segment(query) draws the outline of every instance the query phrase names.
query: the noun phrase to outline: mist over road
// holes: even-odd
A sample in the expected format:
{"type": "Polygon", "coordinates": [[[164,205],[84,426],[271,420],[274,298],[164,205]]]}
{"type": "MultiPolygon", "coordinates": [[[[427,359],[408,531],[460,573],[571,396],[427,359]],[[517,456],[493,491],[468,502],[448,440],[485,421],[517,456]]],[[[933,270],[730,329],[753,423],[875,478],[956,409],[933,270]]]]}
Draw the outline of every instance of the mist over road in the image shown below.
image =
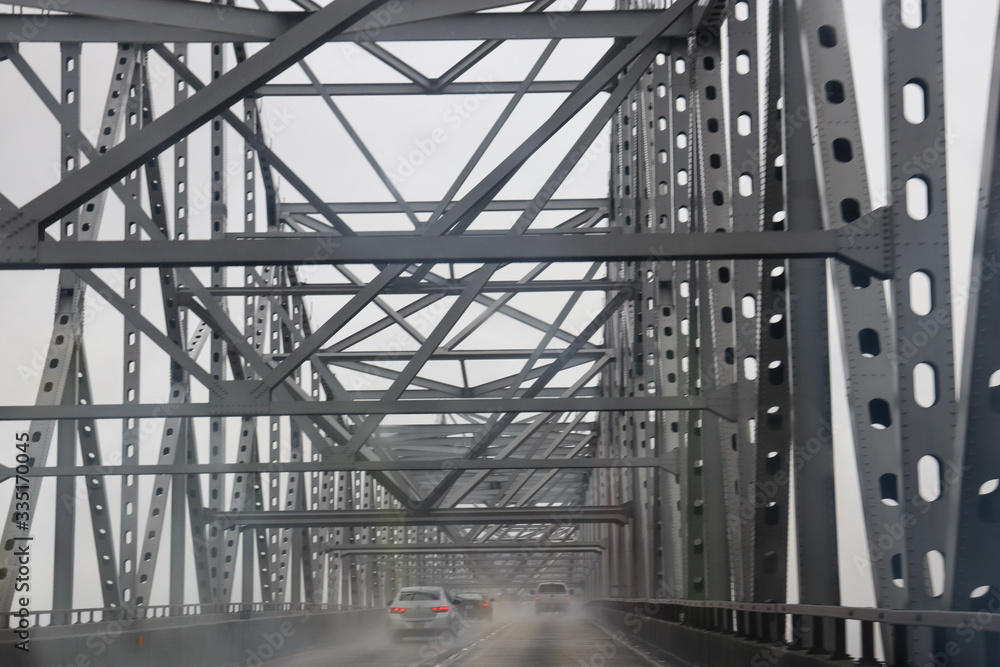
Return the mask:
{"type": "Polygon", "coordinates": [[[322,647],[291,657],[266,663],[268,667],[330,667],[334,665],[350,665],[354,667],[432,667],[436,666],[517,667],[644,667],[663,664],[642,656],[616,640],[581,613],[567,615],[547,614],[536,616],[531,605],[498,605],[495,621],[475,621],[465,624],[458,633],[426,638],[411,638],[401,642],[393,642],[387,631],[365,645],[322,647]]]}

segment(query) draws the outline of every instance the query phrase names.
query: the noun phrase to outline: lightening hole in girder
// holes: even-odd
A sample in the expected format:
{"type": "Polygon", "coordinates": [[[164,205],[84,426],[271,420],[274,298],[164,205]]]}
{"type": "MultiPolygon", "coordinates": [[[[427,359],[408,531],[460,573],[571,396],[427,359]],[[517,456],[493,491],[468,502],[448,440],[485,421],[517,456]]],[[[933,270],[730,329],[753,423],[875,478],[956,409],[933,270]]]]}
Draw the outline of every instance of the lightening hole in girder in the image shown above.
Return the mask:
{"type": "Polygon", "coordinates": [[[904,27],[912,29],[918,28],[924,23],[925,17],[925,13],[924,0],[900,0],[900,19],[904,27]]]}
{"type": "Polygon", "coordinates": [[[758,376],[758,363],[756,358],[752,356],[747,356],[744,360],[743,366],[744,376],[747,380],[752,381],[756,380],[758,376]]]}
{"type": "Polygon", "coordinates": [[[776,502],[772,501],[764,507],[764,520],[769,525],[777,525],[780,517],[780,509],[776,502]]]}
{"type": "Polygon", "coordinates": [[[870,423],[873,428],[880,430],[890,427],[892,423],[891,411],[888,402],[883,399],[877,398],[869,401],[868,406],[870,423]]]}
{"type": "Polygon", "coordinates": [[[830,25],[823,25],[817,31],[819,42],[822,47],[831,48],[837,45],[838,39],[836,31],[834,27],[830,25]]]}
{"type": "Polygon", "coordinates": [[[853,159],[853,151],[851,143],[847,138],[838,138],[833,141],[832,145],[834,157],[838,162],[845,163],[851,162],[853,159]]]}
{"type": "Polygon", "coordinates": [[[984,522],[993,524],[1000,523],[1000,479],[994,478],[982,484],[978,491],[979,498],[978,507],[980,519],[984,522]]]}
{"type": "Polygon", "coordinates": [[[831,80],[825,83],[825,90],[827,101],[833,104],[840,104],[844,102],[846,98],[843,83],[837,80],[831,80]]]}
{"type": "Polygon", "coordinates": [[[926,219],[931,211],[930,190],[929,183],[926,178],[919,176],[915,176],[907,180],[905,188],[906,208],[907,215],[914,221],[920,221],[926,219]]]}
{"type": "Polygon", "coordinates": [[[898,498],[898,488],[897,475],[890,473],[885,473],[879,477],[879,484],[881,501],[884,505],[894,507],[899,505],[898,498]]]}
{"type": "Polygon", "coordinates": [[[867,271],[859,267],[852,266],[850,269],[850,276],[852,285],[857,289],[863,289],[869,287],[871,284],[871,274],[867,271]]]}
{"type": "Polygon", "coordinates": [[[924,362],[914,366],[913,373],[913,384],[914,400],[920,407],[927,408],[932,406],[936,403],[937,397],[936,370],[931,364],[924,362]]]}
{"type": "Polygon", "coordinates": [[[918,79],[911,79],[903,88],[903,111],[904,119],[913,124],[918,124],[924,121],[929,113],[925,83],[918,79]]]}
{"type": "Polygon", "coordinates": [[[1000,370],[996,370],[990,377],[988,383],[988,403],[992,411],[1000,413],[1000,370]]]}
{"type": "Polygon", "coordinates": [[[687,134],[683,133],[679,133],[676,138],[676,147],[679,149],[686,149],[688,145],[688,139],[687,134]]]}
{"type": "Polygon", "coordinates": [[[737,131],[740,136],[749,136],[752,131],[752,119],[749,113],[744,112],[738,115],[737,120],[737,131]]]}
{"type": "Polygon", "coordinates": [[[738,191],[741,197],[749,197],[753,192],[753,177],[748,173],[743,173],[738,180],[738,191]]]}
{"type": "Polygon", "coordinates": [[[870,358],[878,356],[881,351],[878,333],[873,329],[867,328],[861,330],[858,335],[860,351],[864,357],[870,358]]]}
{"type": "Polygon", "coordinates": [[[899,588],[903,588],[903,577],[902,558],[901,554],[897,553],[892,556],[890,560],[890,565],[892,573],[892,582],[899,588]]]}
{"type": "Polygon", "coordinates": [[[922,271],[916,271],[909,276],[909,303],[911,311],[916,315],[922,317],[928,315],[933,308],[933,280],[929,273],[922,271]]]}
{"type": "Polygon", "coordinates": [[[980,598],[984,596],[988,593],[990,589],[990,585],[984,585],[976,588],[971,591],[970,595],[970,599],[976,599],[980,598]]]}
{"type": "Polygon", "coordinates": [[[675,102],[675,108],[677,112],[685,112],[687,109],[687,101],[685,96],[678,96],[675,102]]]}
{"type": "Polygon", "coordinates": [[[925,455],[918,460],[917,467],[918,489],[919,496],[925,501],[929,502],[933,502],[939,499],[941,495],[942,479],[942,474],[940,462],[936,457],[929,455],[925,455]]]}
{"type": "Polygon", "coordinates": [[[746,294],[741,301],[741,313],[744,318],[751,319],[756,316],[756,298],[750,294],[746,294]]]}
{"type": "Polygon", "coordinates": [[[938,598],[943,594],[944,586],[945,561],[944,556],[940,551],[932,550],[926,553],[925,560],[925,585],[927,592],[931,597],[938,598]]]}
{"type": "Polygon", "coordinates": [[[841,212],[842,218],[845,222],[849,223],[854,221],[861,217],[860,204],[856,199],[850,198],[846,198],[841,201],[841,212]]]}
{"type": "Polygon", "coordinates": [[[682,58],[677,58],[675,61],[675,67],[674,65],[675,72],[679,74],[683,74],[686,70],[686,61],[682,58]]]}
{"type": "Polygon", "coordinates": [[[771,385],[777,386],[784,383],[784,365],[778,360],[774,360],[768,366],[768,380],[771,385]]]}
{"type": "Polygon", "coordinates": [[[734,16],[737,21],[746,21],[750,15],[750,10],[749,3],[744,0],[741,0],[735,4],[734,11],[734,16]]]}
{"type": "Polygon", "coordinates": [[[735,64],[736,72],[741,75],[749,74],[751,67],[751,58],[750,53],[744,50],[739,52],[736,57],[735,64]]]}

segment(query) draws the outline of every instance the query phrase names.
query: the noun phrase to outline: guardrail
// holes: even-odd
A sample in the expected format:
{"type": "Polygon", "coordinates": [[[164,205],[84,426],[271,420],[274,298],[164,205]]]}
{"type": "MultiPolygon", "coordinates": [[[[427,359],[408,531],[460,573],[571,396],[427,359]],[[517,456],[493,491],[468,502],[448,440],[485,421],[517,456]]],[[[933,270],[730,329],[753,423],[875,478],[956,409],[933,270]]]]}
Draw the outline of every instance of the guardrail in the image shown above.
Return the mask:
{"type": "Polygon", "coordinates": [[[72,625],[138,619],[170,618],[214,614],[233,615],[245,619],[257,614],[300,612],[354,611],[368,608],[364,606],[317,603],[267,603],[258,602],[249,604],[231,603],[223,605],[198,603],[179,605],[127,606],[107,608],[82,608],[78,609],[29,611],[25,615],[14,612],[0,612],[0,619],[6,619],[0,627],[6,628],[25,627],[21,621],[27,617],[29,627],[42,627],[72,625]]]}
{"type": "MultiPolygon", "coordinates": [[[[731,636],[751,642],[781,644],[791,651],[799,650],[830,660],[855,659],[857,665],[882,665],[876,657],[875,625],[880,624],[891,649],[891,667],[906,667],[911,664],[907,636],[909,627],[926,627],[952,631],[952,636],[971,644],[976,637],[984,637],[985,665],[1000,665],[1000,612],[1000,595],[983,601],[982,609],[967,612],[951,611],[897,610],[871,608],[796,604],[776,604],[664,599],[606,599],[589,601],[588,606],[609,609],[625,614],[625,625],[633,625],[642,619],[652,619],[731,636]],[[860,654],[852,657],[847,650],[848,624],[856,624],[860,633],[860,654]]],[[[958,639],[945,640],[941,649],[946,656],[962,649],[958,639]]]]}

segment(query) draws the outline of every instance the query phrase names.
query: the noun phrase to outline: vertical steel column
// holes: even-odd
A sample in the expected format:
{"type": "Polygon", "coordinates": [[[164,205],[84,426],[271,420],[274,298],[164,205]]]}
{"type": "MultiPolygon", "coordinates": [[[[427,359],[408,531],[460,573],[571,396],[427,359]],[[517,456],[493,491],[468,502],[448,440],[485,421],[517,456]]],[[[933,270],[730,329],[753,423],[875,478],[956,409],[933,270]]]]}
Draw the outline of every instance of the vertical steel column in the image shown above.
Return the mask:
{"type": "MultiPolygon", "coordinates": [[[[689,173],[690,150],[687,138],[690,127],[690,78],[682,74],[674,75],[675,59],[665,41],[654,63],[653,73],[655,130],[653,213],[660,231],[682,232],[690,225],[678,222],[680,209],[686,210],[689,223],[691,206],[690,178],[681,179],[676,175],[682,170],[689,173]]],[[[656,264],[657,310],[656,317],[658,385],[665,396],[686,394],[688,389],[686,369],[682,369],[680,360],[688,355],[687,338],[680,333],[687,297],[680,295],[680,283],[686,281],[687,262],[660,262],[656,264]]],[[[663,574],[657,593],[659,597],[682,597],[685,578],[685,518],[681,511],[682,481],[675,475],[660,471],[662,540],[659,546],[663,554],[663,574]]],[[[688,421],[687,414],[659,412],[657,422],[657,447],[660,455],[676,452],[680,464],[687,445],[679,425],[688,421]]]]}
{"type": "MultiPolygon", "coordinates": [[[[724,98],[722,35],[707,29],[698,32],[691,48],[692,99],[696,121],[693,182],[697,184],[695,218],[698,231],[711,233],[730,232],[735,211],[731,178],[730,129],[729,114],[724,98]]],[[[734,385],[738,381],[736,327],[738,311],[734,292],[733,261],[707,261],[698,267],[701,356],[700,377],[703,391],[734,385]]],[[[721,421],[717,416],[703,413],[701,417],[704,467],[702,474],[707,485],[710,474],[720,478],[719,489],[705,488],[705,510],[709,511],[710,495],[722,498],[725,516],[738,516],[738,490],[741,485],[737,458],[747,438],[741,438],[740,427],[746,420],[739,417],[736,423],[721,421]],[[716,458],[720,465],[716,472],[710,462],[716,458]]],[[[737,594],[741,596],[753,586],[746,578],[751,570],[750,554],[744,550],[743,527],[740,523],[722,520],[727,532],[729,567],[737,594]]]]}
{"type": "MultiPolygon", "coordinates": [[[[51,405],[60,400],[66,389],[73,353],[82,355],[83,283],[70,272],[60,271],[53,328],[44,365],[40,374],[36,405],[51,405]]],[[[107,513],[108,503],[93,504],[104,495],[104,478],[93,476],[87,478],[93,527],[105,606],[112,607],[120,604],[117,570],[107,513]]],[[[132,80],[135,52],[128,44],[119,45],[118,58],[113,70],[97,145],[97,153],[105,152],[119,138],[127,89],[132,80]]],[[[24,528],[19,528],[14,516],[17,511],[16,498],[11,502],[0,542],[5,546],[0,551],[0,605],[0,612],[10,608],[14,591],[14,579],[5,573],[17,571],[13,538],[30,532],[35,513],[29,515],[24,528]]],[[[91,240],[96,237],[104,207],[105,195],[99,195],[89,202],[76,215],[68,216],[61,226],[62,233],[68,233],[81,240],[91,240]]],[[[16,51],[10,51],[8,57],[36,92],[43,91],[47,97],[43,99],[61,119],[62,129],[72,133],[75,147],[89,147],[76,126],[71,128],[68,119],[64,119],[61,102],[53,99],[41,82],[16,51]]],[[[55,424],[51,421],[32,421],[28,429],[32,455],[36,461],[47,461],[55,424]]],[[[88,463],[99,458],[99,450],[93,449],[91,443],[96,441],[96,431],[92,439],[80,434],[81,446],[88,463]]],[[[69,55],[60,59],[60,70],[77,71],[81,63],[77,57],[69,55]]],[[[32,499],[39,496],[42,477],[29,478],[28,494],[32,499]]],[[[67,89],[62,92],[63,99],[73,105],[79,97],[80,89],[67,89]]]]}
{"type": "MultiPolygon", "coordinates": [[[[78,480],[73,477],[61,477],[56,480],[56,507],[53,576],[52,580],[53,592],[52,609],[73,609],[73,598],[75,559],[75,532],[78,480]]],[[[80,147],[73,142],[74,133],[80,125],[80,58],[82,50],[80,44],[60,44],[62,101],[64,114],[61,120],[61,150],[60,173],[63,177],[80,164],[80,147]]],[[[77,462],[76,451],[76,425],[75,421],[65,420],[58,422],[57,465],[75,466],[77,462]]],[[[63,218],[63,241],[70,241],[77,237],[78,211],[63,218]]],[[[64,405],[75,405],[78,401],[77,382],[70,380],[65,383],[60,402],[64,405]]],[[[79,373],[79,353],[70,356],[68,367],[71,378],[79,373]]],[[[53,624],[66,624],[70,622],[69,614],[57,614],[52,620],[53,624]]]]}
{"type": "MultiPolygon", "coordinates": [[[[227,229],[228,210],[227,203],[225,127],[222,116],[216,116],[210,122],[210,140],[211,144],[210,163],[211,182],[210,187],[210,201],[211,239],[223,239],[227,229]]],[[[223,599],[222,587],[224,530],[215,522],[207,526],[213,604],[221,604],[223,599]]],[[[225,463],[226,435],[226,419],[218,416],[210,418],[209,447],[209,462],[215,464],[225,463]]],[[[210,371],[215,379],[221,381],[226,380],[226,366],[228,355],[228,345],[219,332],[213,332],[210,349],[210,371]]],[[[225,476],[214,472],[209,478],[209,493],[208,506],[218,511],[225,511],[225,476]]],[[[221,77],[225,70],[225,43],[212,43],[210,59],[211,74],[210,81],[214,81],[221,77]]],[[[221,267],[211,267],[211,287],[223,287],[226,281],[225,269],[221,267]]],[[[220,299],[223,310],[228,312],[226,299],[220,299]]],[[[214,0],[216,4],[229,4],[221,0],[214,0]]]]}
{"type": "MultiPolygon", "coordinates": [[[[785,601],[787,584],[789,500],[792,408],[789,372],[787,269],[786,260],[767,259],[761,262],[759,269],[759,304],[756,315],[757,357],[756,439],[752,493],[745,495],[743,501],[748,511],[745,515],[741,506],[740,521],[754,521],[754,601],[785,601]]],[[[766,30],[770,36],[767,53],[758,57],[764,58],[765,78],[764,114],[761,118],[761,136],[764,140],[759,171],[760,201],[762,216],[757,222],[757,231],[778,232],[785,228],[783,178],[786,172],[779,162],[784,159],[782,114],[780,108],[782,72],[781,53],[781,2],[771,4],[766,30]]],[[[750,1],[746,22],[754,20],[756,9],[750,1]]]]}
{"type": "MultiPolygon", "coordinates": [[[[729,181],[729,153],[725,135],[726,123],[721,74],[722,58],[720,34],[707,26],[689,38],[689,71],[692,78],[691,97],[693,108],[693,162],[690,176],[698,205],[693,209],[694,229],[708,233],[725,233],[730,227],[731,185],[729,181]]],[[[701,481],[700,495],[692,503],[693,511],[702,517],[704,561],[704,595],[709,599],[730,599],[734,576],[742,577],[743,567],[739,539],[729,533],[726,515],[737,511],[735,488],[738,473],[732,443],[735,433],[734,425],[719,419],[716,415],[703,412],[697,415],[698,423],[692,433],[700,439],[700,457],[689,462],[701,481]]],[[[696,374],[692,395],[716,390],[735,381],[733,370],[735,337],[732,285],[722,282],[712,262],[698,263],[692,274],[693,293],[698,295],[691,321],[697,363],[691,360],[690,372],[696,374]]]]}
{"type": "MultiPolygon", "coordinates": [[[[169,605],[174,606],[184,605],[185,595],[187,512],[186,508],[188,476],[176,474],[170,480],[171,510],[169,580],[169,605]]],[[[187,136],[178,139],[173,148],[173,239],[180,240],[188,238],[188,191],[187,136]]],[[[195,445],[189,440],[191,420],[181,420],[178,427],[177,454],[174,460],[187,462],[189,449],[195,445]]],[[[175,325],[170,331],[172,340],[186,347],[187,329],[186,312],[175,305],[175,325]]],[[[173,101],[175,106],[188,98],[188,86],[178,73],[173,74],[173,101]]],[[[171,362],[171,381],[177,382],[183,379],[186,394],[191,383],[179,366],[171,362]]],[[[174,54],[183,62],[187,60],[187,44],[174,44],[174,54]]],[[[175,272],[171,271],[161,275],[161,282],[168,278],[176,285],[175,272]]]]}
{"type": "MultiPolygon", "coordinates": [[[[121,486],[119,540],[119,580],[122,600],[126,607],[133,606],[136,583],[138,528],[137,508],[139,501],[138,478],[134,475],[120,476],[121,486]]],[[[138,404],[140,400],[139,374],[141,361],[140,348],[140,330],[125,317],[123,326],[122,404],[138,404]]],[[[125,137],[133,136],[142,129],[144,93],[143,71],[145,64],[145,53],[140,51],[135,61],[132,82],[128,89],[126,106],[125,137]]],[[[125,209],[126,213],[124,239],[136,241],[142,237],[137,217],[142,193],[140,174],[142,170],[137,169],[124,178],[125,209]]],[[[121,462],[126,465],[138,464],[140,420],[130,418],[122,421],[121,462]]],[[[132,309],[141,310],[141,269],[125,269],[122,288],[124,301],[132,309]]]]}
{"type": "MultiPolygon", "coordinates": [[[[1000,330],[1000,186],[1000,45],[995,47],[987,116],[978,214],[976,224],[964,351],[956,446],[962,453],[961,503],[958,521],[946,531],[947,544],[954,545],[954,556],[946,560],[952,608],[957,611],[993,610],[1000,588],[1000,573],[996,566],[1000,559],[1000,452],[997,446],[997,435],[1000,431],[1000,348],[996,343],[996,332],[1000,330]]],[[[968,646],[962,652],[982,649],[968,646]]],[[[978,633],[977,644],[983,635],[992,633],[978,633]]]]}
{"type": "MultiPolygon", "coordinates": [[[[901,435],[902,511],[916,520],[907,524],[904,576],[908,607],[918,609],[950,609],[951,591],[946,589],[945,562],[954,557],[956,544],[947,541],[944,528],[956,520],[962,471],[957,465],[962,453],[955,440],[955,399],[948,227],[946,156],[947,140],[944,111],[942,4],[939,0],[924,0],[919,6],[919,15],[901,16],[901,26],[893,26],[886,34],[887,99],[890,180],[892,203],[889,213],[893,235],[894,278],[892,282],[894,301],[898,414],[901,435]]],[[[938,649],[929,629],[914,628],[909,635],[912,654],[921,658],[938,649]]],[[[883,0],[883,10],[888,16],[899,3],[883,0]]]]}
{"type": "MultiPolygon", "coordinates": [[[[788,2],[784,6],[786,166],[796,165],[786,182],[787,220],[790,231],[839,226],[856,220],[868,205],[867,184],[860,141],[841,2],[817,2],[803,1],[800,13],[788,2]],[[840,139],[851,143],[851,164],[842,160],[840,139]],[[818,176],[807,167],[815,164],[818,176]],[[815,136],[806,135],[811,126],[815,136]]],[[[800,590],[801,602],[824,604],[839,603],[839,586],[830,405],[827,309],[827,268],[823,262],[794,260],[788,263],[790,364],[793,405],[793,475],[795,483],[800,590]]],[[[874,290],[860,294],[844,264],[833,266],[845,322],[874,317],[884,299],[874,290]]],[[[851,361],[858,335],[845,332],[846,358],[851,361]]],[[[850,388],[854,388],[853,365],[848,373],[850,388]]],[[[855,410],[856,424],[862,411],[855,410]]]]}

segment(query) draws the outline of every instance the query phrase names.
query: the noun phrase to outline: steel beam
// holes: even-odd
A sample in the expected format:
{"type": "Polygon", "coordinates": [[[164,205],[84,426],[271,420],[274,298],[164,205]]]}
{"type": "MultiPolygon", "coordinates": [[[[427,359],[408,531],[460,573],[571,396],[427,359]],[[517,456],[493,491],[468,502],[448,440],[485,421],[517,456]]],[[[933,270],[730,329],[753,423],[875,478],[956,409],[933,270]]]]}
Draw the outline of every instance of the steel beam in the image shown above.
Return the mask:
{"type": "Polygon", "coordinates": [[[460,236],[336,237],[290,234],[260,242],[247,235],[221,240],[183,241],[81,241],[71,245],[50,240],[38,244],[36,260],[9,259],[4,268],[21,269],[168,266],[226,266],[260,264],[382,264],[408,261],[494,263],[554,261],[603,261],[798,258],[837,258],[879,275],[892,273],[881,248],[882,215],[876,213],[870,220],[832,230],[716,234],[710,233],[678,235],[659,233],[640,236],[599,235],[547,235],[528,238],[515,236],[460,236]]]}
{"type": "Polygon", "coordinates": [[[614,506],[594,507],[567,506],[561,507],[495,508],[459,508],[437,509],[430,512],[417,514],[397,510],[298,511],[294,510],[232,513],[204,510],[202,517],[203,521],[217,524],[226,528],[237,527],[241,529],[284,527],[326,527],[333,526],[361,528],[375,526],[434,526],[496,524],[557,524],[567,526],[591,523],[613,523],[623,525],[629,522],[632,516],[631,504],[614,506]]]}

